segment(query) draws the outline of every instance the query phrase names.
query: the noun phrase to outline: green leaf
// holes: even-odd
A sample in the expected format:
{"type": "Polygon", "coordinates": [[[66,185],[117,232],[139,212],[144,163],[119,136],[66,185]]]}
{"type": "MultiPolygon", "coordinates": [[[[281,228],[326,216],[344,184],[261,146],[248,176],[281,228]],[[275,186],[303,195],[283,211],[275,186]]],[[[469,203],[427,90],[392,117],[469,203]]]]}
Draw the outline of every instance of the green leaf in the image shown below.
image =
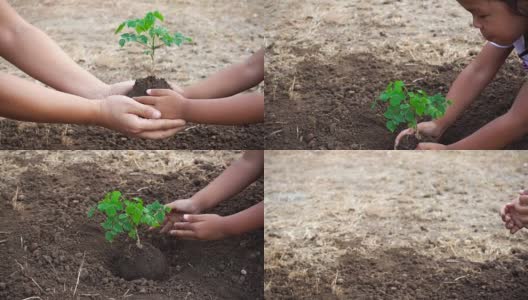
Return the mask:
{"type": "Polygon", "coordinates": [[[113,203],[116,203],[120,200],[121,196],[122,195],[120,191],[113,191],[110,196],[110,198],[113,203]]]}
{"type": "Polygon", "coordinates": [[[133,229],[129,231],[128,236],[133,239],[136,240],[137,238],[137,231],[134,227],[133,229]]]}
{"type": "Polygon", "coordinates": [[[138,225],[141,219],[142,213],[142,205],[138,204],[131,204],[126,206],[126,212],[131,219],[134,224],[138,225]]]}
{"type": "Polygon", "coordinates": [[[158,19],[163,22],[164,20],[164,16],[158,11],[154,11],[153,15],[158,19]]]}
{"type": "Polygon", "coordinates": [[[111,231],[109,231],[105,233],[105,237],[107,241],[108,240],[110,242],[112,242],[115,236],[111,231]]]}
{"type": "Polygon", "coordinates": [[[147,45],[148,43],[148,37],[144,35],[140,35],[139,37],[138,35],[138,41],[142,44],[147,45]]]}
{"type": "Polygon", "coordinates": [[[117,34],[122,31],[122,29],[126,26],[126,22],[124,22],[120,24],[115,31],[114,34],[117,34]]]}
{"type": "Polygon", "coordinates": [[[87,214],[88,218],[92,218],[96,210],[96,207],[92,207],[92,209],[91,207],[87,214]]]}
{"type": "Polygon", "coordinates": [[[387,121],[386,126],[391,132],[394,132],[396,129],[397,125],[392,121],[387,121]]]}

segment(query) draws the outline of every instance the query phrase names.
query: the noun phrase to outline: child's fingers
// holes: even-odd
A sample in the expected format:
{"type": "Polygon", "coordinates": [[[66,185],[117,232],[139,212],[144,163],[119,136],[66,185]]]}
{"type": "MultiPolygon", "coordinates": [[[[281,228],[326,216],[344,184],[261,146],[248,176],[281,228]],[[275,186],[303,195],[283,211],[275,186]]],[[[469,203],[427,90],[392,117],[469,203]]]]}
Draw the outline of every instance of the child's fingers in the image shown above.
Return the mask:
{"type": "Polygon", "coordinates": [[[192,223],[186,222],[174,222],[173,224],[173,228],[177,230],[194,230],[194,227],[192,223]]]}
{"type": "Polygon", "coordinates": [[[149,89],[145,92],[149,95],[152,96],[169,96],[176,92],[172,91],[174,90],[168,89],[149,89]]]}
{"type": "Polygon", "coordinates": [[[519,196],[519,203],[524,206],[528,206],[528,195],[527,195],[524,194],[519,196]]]}
{"type": "Polygon", "coordinates": [[[171,230],[169,233],[170,235],[178,238],[187,239],[196,239],[196,235],[193,231],[185,230],[171,230]]]}
{"type": "Polygon", "coordinates": [[[140,103],[147,105],[154,105],[158,103],[159,98],[150,96],[142,96],[140,97],[134,97],[133,99],[140,103]]]}
{"type": "Polygon", "coordinates": [[[503,222],[506,222],[507,221],[506,218],[507,217],[506,206],[503,206],[500,210],[499,214],[500,214],[501,217],[503,222]]]}
{"type": "Polygon", "coordinates": [[[516,202],[513,207],[513,208],[517,214],[524,215],[528,215],[528,207],[527,205],[523,205],[519,202],[516,202]]]}
{"type": "Polygon", "coordinates": [[[395,140],[395,148],[399,145],[400,141],[405,135],[409,135],[414,134],[414,130],[410,128],[408,128],[399,133],[395,140]]]}

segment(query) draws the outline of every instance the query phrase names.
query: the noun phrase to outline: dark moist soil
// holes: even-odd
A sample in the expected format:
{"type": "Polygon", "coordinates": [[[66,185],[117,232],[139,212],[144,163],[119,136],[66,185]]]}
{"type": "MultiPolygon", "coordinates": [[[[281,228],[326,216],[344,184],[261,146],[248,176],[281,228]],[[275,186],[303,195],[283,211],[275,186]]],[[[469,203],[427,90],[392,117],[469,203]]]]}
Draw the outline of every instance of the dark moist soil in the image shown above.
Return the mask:
{"type": "Polygon", "coordinates": [[[151,89],[172,89],[168,82],[162,78],[157,78],[153,76],[149,76],[141,79],[136,79],[135,83],[132,90],[126,95],[129,97],[134,97],[147,96],[146,90],[151,89]]]}
{"type": "MultiPolygon", "coordinates": [[[[0,150],[60,150],[64,149],[75,150],[103,150],[107,149],[116,150],[141,150],[145,149],[158,150],[188,149],[193,150],[230,150],[234,149],[247,150],[257,150],[264,149],[264,142],[265,128],[263,124],[241,125],[237,126],[203,125],[187,123],[186,129],[169,138],[161,140],[152,140],[128,137],[117,132],[103,128],[74,125],[46,124],[27,123],[4,119],[0,121],[0,150]],[[24,124],[31,124],[25,127],[24,124]]],[[[145,96],[148,88],[172,88],[165,80],[149,76],[149,77],[137,80],[132,91],[127,95],[130,97],[145,96]]]]}
{"type": "Polygon", "coordinates": [[[111,271],[117,276],[129,280],[144,278],[146,279],[159,280],[165,277],[168,271],[167,264],[167,260],[164,254],[159,249],[148,243],[142,243],[141,249],[138,247],[134,244],[123,245],[112,260],[111,271]]]}
{"type": "Polygon", "coordinates": [[[507,299],[525,299],[528,292],[528,287],[525,283],[528,278],[528,254],[514,253],[511,256],[483,263],[476,263],[457,258],[438,260],[417,254],[415,250],[410,248],[394,248],[375,252],[368,258],[359,253],[352,253],[340,258],[338,270],[334,270],[325,274],[315,272],[309,264],[297,266],[307,270],[306,276],[302,279],[288,279],[289,270],[280,270],[266,271],[265,282],[271,282],[271,288],[265,292],[266,299],[383,299],[391,300],[404,299],[494,299],[498,300],[507,299]],[[337,281],[337,288],[341,291],[338,296],[330,289],[337,273],[341,280],[337,281]]]}
{"type": "MultiPolygon", "coordinates": [[[[389,82],[400,79],[410,86],[422,89],[429,93],[441,93],[445,95],[453,81],[463,68],[472,58],[440,66],[427,65],[422,63],[395,64],[369,53],[341,54],[323,61],[316,57],[319,49],[292,49],[299,56],[304,56],[305,60],[291,69],[296,71],[283,71],[277,66],[267,65],[265,90],[266,100],[266,130],[265,149],[374,149],[383,150],[394,149],[394,139],[403,127],[392,134],[386,128],[382,108],[371,109],[371,104],[386,87],[389,82]],[[293,93],[289,92],[295,79],[293,93]]],[[[468,136],[487,123],[507,112],[524,81],[525,72],[519,60],[515,58],[508,61],[492,83],[445,134],[439,142],[449,144],[468,136]]],[[[509,145],[506,149],[528,149],[528,137],[509,145]]],[[[275,55],[272,47],[266,53],[270,56],[275,55]]]]}
{"type": "MultiPolygon", "coordinates": [[[[111,244],[104,239],[104,232],[99,224],[103,221],[101,215],[87,220],[86,211],[108,192],[119,188],[126,196],[140,196],[148,203],[155,200],[166,201],[188,198],[220,174],[224,167],[197,160],[192,168],[188,168],[166,175],[151,174],[144,170],[137,170],[125,175],[102,169],[91,163],[79,163],[67,167],[51,168],[46,165],[45,155],[36,155],[34,159],[24,160],[8,153],[2,156],[17,163],[20,167],[31,167],[16,178],[3,174],[0,183],[0,268],[0,299],[21,299],[37,296],[43,299],[71,299],[76,282],[79,267],[85,253],[85,259],[76,294],[79,299],[120,299],[126,294],[135,296],[126,299],[263,299],[263,230],[224,240],[211,242],[176,240],[140,229],[143,241],[156,247],[167,257],[168,276],[157,281],[142,279],[128,281],[112,274],[111,270],[113,257],[126,245],[134,244],[123,239],[111,244]],[[10,205],[18,185],[18,203],[23,207],[17,211],[10,205]]],[[[232,199],[223,203],[209,212],[223,215],[233,214],[263,200],[263,180],[260,180],[232,199]]],[[[113,156],[109,161],[119,159],[113,156]]]]}
{"type": "Polygon", "coordinates": [[[242,150],[259,149],[264,149],[264,141],[265,129],[263,124],[233,126],[199,125],[188,123],[186,129],[169,138],[161,140],[151,140],[129,137],[105,128],[74,125],[42,124],[31,124],[31,126],[20,126],[25,123],[9,120],[0,120],[0,150],[126,150],[170,150],[179,149],[202,150],[227,150],[238,149],[242,150]]]}
{"type": "Polygon", "coordinates": [[[406,135],[401,138],[399,143],[396,148],[396,150],[415,150],[419,143],[437,142],[434,138],[422,134],[419,139],[416,135],[412,134],[410,135],[406,135]]]}

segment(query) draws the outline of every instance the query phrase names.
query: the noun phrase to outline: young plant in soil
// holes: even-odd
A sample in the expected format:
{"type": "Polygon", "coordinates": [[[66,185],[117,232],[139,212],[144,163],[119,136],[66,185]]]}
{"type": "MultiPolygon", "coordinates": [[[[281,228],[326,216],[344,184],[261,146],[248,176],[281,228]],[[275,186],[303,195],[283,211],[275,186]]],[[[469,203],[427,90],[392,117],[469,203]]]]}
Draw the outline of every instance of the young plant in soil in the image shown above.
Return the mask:
{"type": "MultiPolygon", "coordinates": [[[[440,94],[429,95],[422,90],[412,91],[408,90],[402,80],[389,83],[389,84],[384,92],[379,97],[380,101],[387,104],[387,108],[383,116],[387,119],[386,125],[387,129],[394,133],[400,124],[404,124],[413,129],[414,129],[415,135],[407,135],[403,137],[398,146],[397,150],[414,150],[420,142],[425,142],[434,141],[434,139],[420,133],[417,128],[418,120],[426,118],[435,120],[442,117],[445,113],[448,107],[452,102],[440,94]]],[[[376,99],[372,105],[373,109],[378,103],[376,99]]]]}
{"type": "Polygon", "coordinates": [[[88,213],[88,217],[92,218],[97,211],[103,214],[106,218],[101,225],[105,231],[105,237],[107,241],[112,242],[118,235],[126,233],[131,238],[136,240],[136,247],[125,247],[121,252],[116,255],[112,265],[113,272],[124,279],[131,280],[139,278],[156,279],[162,278],[167,270],[166,258],[160,250],[149,244],[141,243],[138,229],[142,224],[151,227],[159,227],[170,209],[161,204],[157,201],[148,205],[144,205],[143,200],[137,197],[131,199],[127,199],[118,191],[114,191],[106,194],[103,200],[99,201],[96,207],[92,207],[88,213]]]}
{"type": "Polygon", "coordinates": [[[128,95],[129,97],[146,96],[145,90],[152,88],[171,88],[167,81],[162,78],[157,78],[154,76],[155,68],[155,56],[158,49],[165,47],[180,46],[186,43],[192,42],[192,39],[178,32],[174,33],[170,33],[168,29],[155,23],[158,21],[163,22],[165,18],[159,11],[155,11],[146,13],[145,18],[127,20],[120,24],[115,31],[115,34],[120,34],[119,45],[122,47],[129,43],[134,43],[139,45],[145,49],[143,53],[150,57],[151,65],[151,75],[142,79],[137,79],[133,89],[128,95]],[[126,29],[130,32],[120,33],[126,29]]]}
{"type": "Polygon", "coordinates": [[[105,222],[100,224],[106,230],[105,237],[111,243],[118,234],[127,233],[129,237],[135,240],[138,248],[142,247],[138,231],[138,227],[143,224],[152,227],[159,227],[165,218],[165,215],[171,210],[157,201],[151,204],[144,206],[141,198],[136,197],[131,200],[126,200],[118,190],[105,194],[105,198],[98,203],[97,207],[92,207],[88,213],[90,219],[95,213],[97,209],[106,216],[105,222]]]}

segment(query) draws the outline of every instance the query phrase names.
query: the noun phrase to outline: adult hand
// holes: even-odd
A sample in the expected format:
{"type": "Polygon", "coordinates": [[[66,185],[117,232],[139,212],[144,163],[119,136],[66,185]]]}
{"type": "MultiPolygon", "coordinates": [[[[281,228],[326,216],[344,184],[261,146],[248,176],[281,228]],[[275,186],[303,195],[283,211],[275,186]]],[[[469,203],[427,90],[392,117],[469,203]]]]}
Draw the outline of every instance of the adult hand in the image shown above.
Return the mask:
{"type": "Polygon", "coordinates": [[[185,120],[174,120],[160,119],[161,113],[152,107],[147,105],[140,104],[132,99],[124,96],[110,96],[100,101],[99,106],[99,112],[97,120],[98,124],[107,128],[115,130],[130,136],[154,139],[162,139],[173,135],[184,128],[185,120]]]}

